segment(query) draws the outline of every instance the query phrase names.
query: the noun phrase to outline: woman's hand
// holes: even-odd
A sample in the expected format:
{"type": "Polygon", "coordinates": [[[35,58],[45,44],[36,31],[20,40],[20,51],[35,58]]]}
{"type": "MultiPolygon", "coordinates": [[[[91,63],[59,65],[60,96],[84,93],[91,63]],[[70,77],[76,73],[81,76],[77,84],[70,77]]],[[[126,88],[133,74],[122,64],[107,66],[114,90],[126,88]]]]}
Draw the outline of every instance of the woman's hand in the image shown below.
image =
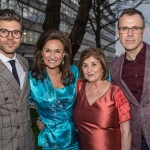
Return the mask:
{"type": "Polygon", "coordinates": [[[38,122],[36,122],[39,129],[39,130],[43,130],[44,126],[44,125],[43,121],[42,123],[39,117],[37,121],[38,122]]]}

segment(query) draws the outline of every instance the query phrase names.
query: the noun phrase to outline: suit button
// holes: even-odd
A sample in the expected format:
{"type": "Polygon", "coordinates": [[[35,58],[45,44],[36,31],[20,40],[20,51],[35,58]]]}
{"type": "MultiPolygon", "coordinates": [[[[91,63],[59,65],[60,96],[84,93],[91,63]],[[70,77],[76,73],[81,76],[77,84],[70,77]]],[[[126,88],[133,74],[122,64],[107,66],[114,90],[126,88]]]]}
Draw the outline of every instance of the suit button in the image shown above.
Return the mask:
{"type": "Polygon", "coordinates": [[[5,100],[8,100],[8,97],[5,97],[5,100]]]}
{"type": "Polygon", "coordinates": [[[17,126],[17,129],[21,128],[19,127],[21,126],[17,126]]]}

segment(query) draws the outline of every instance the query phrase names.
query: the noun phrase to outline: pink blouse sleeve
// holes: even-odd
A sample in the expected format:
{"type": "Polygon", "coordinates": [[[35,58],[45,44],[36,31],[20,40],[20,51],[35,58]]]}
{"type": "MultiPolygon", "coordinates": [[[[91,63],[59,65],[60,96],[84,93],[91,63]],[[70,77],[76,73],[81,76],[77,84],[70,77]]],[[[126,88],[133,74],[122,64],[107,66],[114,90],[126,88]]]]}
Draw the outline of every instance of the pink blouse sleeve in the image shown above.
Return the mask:
{"type": "Polygon", "coordinates": [[[116,103],[116,108],[118,109],[119,119],[119,123],[122,123],[130,119],[130,110],[129,103],[127,99],[122,91],[119,87],[117,87],[114,94],[114,99],[116,103]]]}

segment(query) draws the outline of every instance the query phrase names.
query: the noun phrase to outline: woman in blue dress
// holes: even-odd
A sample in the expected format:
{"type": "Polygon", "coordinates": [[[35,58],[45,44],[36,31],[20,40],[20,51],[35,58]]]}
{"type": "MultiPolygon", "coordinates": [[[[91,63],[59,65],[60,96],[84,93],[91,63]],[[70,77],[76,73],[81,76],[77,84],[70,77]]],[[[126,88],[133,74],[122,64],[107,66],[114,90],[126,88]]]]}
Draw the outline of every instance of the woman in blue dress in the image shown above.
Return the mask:
{"type": "Polygon", "coordinates": [[[43,150],[78,150],[77,135],[76,129],[74,124],[72,120],[72,109],[75,101],[76,95],[76,85],[78,78],[78,69],[74,66],[70,66],[71,48],[70,40],[64,32],[56,30],[49,30],[42,33],[37,42],[35,49],[33,71],[29,72],[30,90],[30,99],[35,105],[37,109],[40,120],[44,123],[44,127],[41,131],[38,137],[38,145],[42,147],[43,150]]]}

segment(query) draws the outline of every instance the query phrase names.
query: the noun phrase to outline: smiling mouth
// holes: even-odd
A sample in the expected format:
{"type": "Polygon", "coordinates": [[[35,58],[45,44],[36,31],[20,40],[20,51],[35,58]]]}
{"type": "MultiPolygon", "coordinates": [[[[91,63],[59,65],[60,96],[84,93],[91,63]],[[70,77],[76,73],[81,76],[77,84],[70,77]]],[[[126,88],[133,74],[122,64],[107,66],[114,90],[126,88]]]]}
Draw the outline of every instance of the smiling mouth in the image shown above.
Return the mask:
{"type": "Polygon", "coordinates": [[[57,61],[55,60],[49,60],[50,63],[55,63],[57,61]]]}
{"type": "Polygon", "coordinates": [[[132,39],[127,39],[129,40],[125,40],[128,41],[136,41],[132,39]]]}

